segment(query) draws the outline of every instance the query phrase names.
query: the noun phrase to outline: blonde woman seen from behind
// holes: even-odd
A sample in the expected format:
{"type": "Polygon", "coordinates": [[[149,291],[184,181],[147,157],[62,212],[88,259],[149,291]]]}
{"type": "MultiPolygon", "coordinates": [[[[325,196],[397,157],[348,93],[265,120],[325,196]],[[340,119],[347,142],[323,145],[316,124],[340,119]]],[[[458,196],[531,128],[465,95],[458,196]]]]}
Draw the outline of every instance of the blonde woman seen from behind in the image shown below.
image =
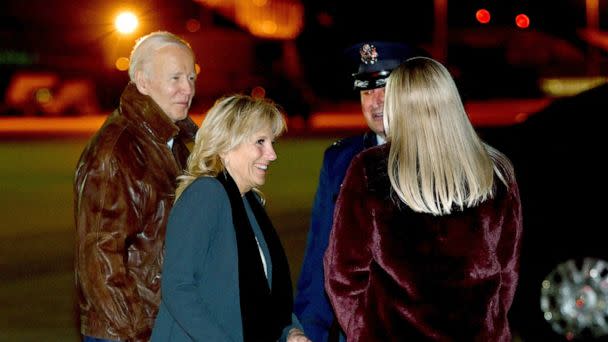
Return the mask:
{"type": "Polygon", "coordinates": [[[522,223],[520,199],[512,165],[506,156],[481,141],[469,121],[454,81],[445,67],[433,59],[417,57],[408,60],[392,72],[387,82],[384,115],[387,144],[361,152],[351,164],[337,202],[334,224],[324,262],[327,292],[348,341],[512,341],[507,317],[517,285],[522,223]]]}

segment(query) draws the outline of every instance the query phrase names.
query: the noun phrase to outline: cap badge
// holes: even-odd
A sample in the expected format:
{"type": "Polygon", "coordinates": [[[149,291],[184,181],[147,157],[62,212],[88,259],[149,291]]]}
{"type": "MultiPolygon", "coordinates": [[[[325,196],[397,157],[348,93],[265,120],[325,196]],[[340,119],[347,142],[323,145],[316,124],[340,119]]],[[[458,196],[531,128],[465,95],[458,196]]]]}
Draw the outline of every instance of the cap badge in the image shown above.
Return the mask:
{"type": "Polygon", "coordinates": [[[364,64],[373,64],[377,62],[378,54],[375,46],[370,44],[365,43],[360,49],[359,52],[360,52],[361,60],[364,64]]]}

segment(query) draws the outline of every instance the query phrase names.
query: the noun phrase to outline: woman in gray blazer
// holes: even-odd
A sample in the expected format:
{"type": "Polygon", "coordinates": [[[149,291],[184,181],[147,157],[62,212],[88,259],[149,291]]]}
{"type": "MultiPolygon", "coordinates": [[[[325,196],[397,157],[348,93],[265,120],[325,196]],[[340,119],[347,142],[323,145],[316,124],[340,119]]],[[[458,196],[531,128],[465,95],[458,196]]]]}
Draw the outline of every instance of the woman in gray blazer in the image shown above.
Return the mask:
{"type": "Polygon", "coordinates": [[[264,184],[268,167],[277,157],[273,147],[274,139],[285,130],[285,122],[281,113],[271,101],[242,95],[234,95],[217,101],[207,114],[197,134],[185,175],[180,177],[176,195],[176,201],[168,220],[161,288],[161,304],[152,335],[152,341],[268,341],[309,342],[292,312],[292,288],[288,263],[279,239],[263,207],[263,198],[257,188],[264,184]]]}

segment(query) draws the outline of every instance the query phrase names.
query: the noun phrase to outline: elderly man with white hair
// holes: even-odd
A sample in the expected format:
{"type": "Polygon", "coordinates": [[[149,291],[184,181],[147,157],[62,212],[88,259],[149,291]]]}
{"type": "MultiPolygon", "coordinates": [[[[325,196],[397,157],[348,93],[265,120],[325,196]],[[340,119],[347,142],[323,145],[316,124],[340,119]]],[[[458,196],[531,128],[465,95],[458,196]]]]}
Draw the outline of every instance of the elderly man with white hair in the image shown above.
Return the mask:
{"type": "Polygon", "coordinates": [[[187,115],[195,92],[196,71],[194,54],[189,44],[179,37],[168,32],[161,31],[151,33],[138,39],[131,54],[129,71],[130,81],[122,93],[119,106],[107,119],[85,148],[76,167],[74,187],[76,236],[75,277],[83,341],[145,341],[149,339],[160,300],[160,282],[165,232],[169,212],[173,204],[177,178],[185,167],[189,153],[186,143],[194,137],[197,127],[187,115]]]}

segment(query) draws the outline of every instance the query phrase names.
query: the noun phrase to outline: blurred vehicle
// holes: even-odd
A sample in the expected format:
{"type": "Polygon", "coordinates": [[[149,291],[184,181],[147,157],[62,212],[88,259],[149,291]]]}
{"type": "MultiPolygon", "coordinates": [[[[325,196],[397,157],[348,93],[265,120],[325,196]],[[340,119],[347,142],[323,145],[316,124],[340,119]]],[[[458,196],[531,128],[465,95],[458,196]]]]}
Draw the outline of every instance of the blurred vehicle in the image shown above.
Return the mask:
{"type": "Polygon", "coordinates": [[[522,199],[524,223],[520,281],[510,317],[514,332],[520,336],[522,341],[608,341],[608,243],[604,218],[605,205],[603,196],[607,189],[608,176],[603,167],[606,127],[599,123],[608,103],[608,82],[573,96],[558,99],[520,124],[501,127],[483,127],[478,130],[484,140],[507,154],[514,163],[522,199]]]}
{"type": "Polygon", "coordinates": [[[68,114],[77,115],[98,114],[100,110],[94,84],[92,80],[79,78],[63,79],[53,72],[42,72],[18,71],[13,74],[4,94],[5,107],[0,114],[5,115],[30,115],[55,116],[68,114]]]}

